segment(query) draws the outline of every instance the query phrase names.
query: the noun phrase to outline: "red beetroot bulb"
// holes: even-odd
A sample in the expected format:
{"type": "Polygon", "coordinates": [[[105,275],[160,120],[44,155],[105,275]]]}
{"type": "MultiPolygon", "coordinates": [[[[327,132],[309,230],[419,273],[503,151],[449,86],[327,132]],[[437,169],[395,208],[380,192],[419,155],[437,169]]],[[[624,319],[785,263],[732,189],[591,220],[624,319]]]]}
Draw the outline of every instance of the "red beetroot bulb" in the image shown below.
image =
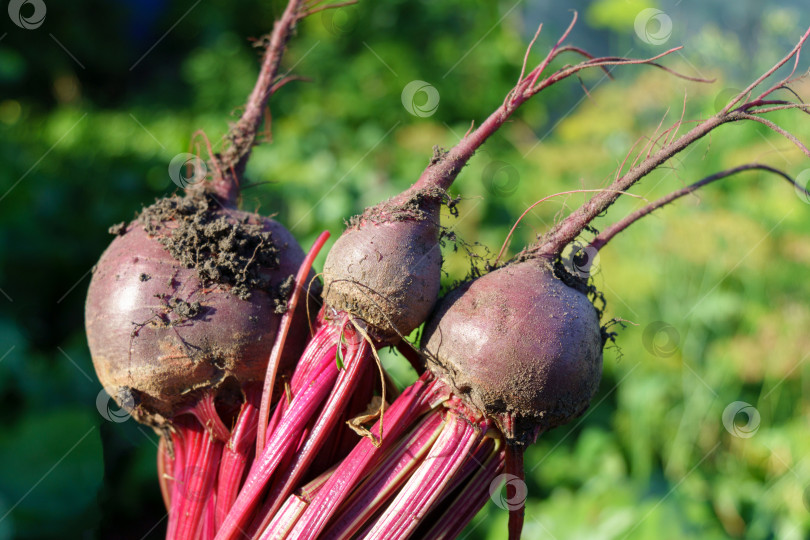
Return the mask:
{"type": "Polygon", "coordinates": [[[422,188],[415,186],[398,196],[368,209],[364,213],[352,219],[347,228],[328,253],[324,266],[324,298],[326,306],[338,312],[346,312],[367,322],[371,334],[382,343],[396,343],[401,337],[409,334],[426,319],[438,299],[442,259],[439,244],[439,208],[446,194],[441,188],[422,188]]]}
{"type": "Polygon", "coordinates": [[[428,367],[458,395],[482,412],[495,419],[510,444],[529,445],[539,433],[565,423],[584,412],[597,389],[601,376],[603,339],[597,311],[587,297],[558,278],[543,258],[509,264],[459,287],[441,300],[431,320],[427,323],[422,342],[428,354],[428,367]]]}
{"type": "MultiPolygon", "coordinates": [[[[114,228],[117,235],[95,267],[86,302],[86,329],[95,369],[106,391],[142,422],[160,426],[188,406],[193,406],[206,390],[215,390],[220,399],[232,395],[234,403],[242,402],[241,389],[243,383],[262,380],[291,284],[305,254],[285,227],[268,218],[221,205],[212,194],[198,193],[163,199],[144,209],[136,221],[114,228]]],[[[289,360],[295,360],[302,349],[306,335],[305,313],[301,312],[296,330],[288,339],[289,360]]]]}

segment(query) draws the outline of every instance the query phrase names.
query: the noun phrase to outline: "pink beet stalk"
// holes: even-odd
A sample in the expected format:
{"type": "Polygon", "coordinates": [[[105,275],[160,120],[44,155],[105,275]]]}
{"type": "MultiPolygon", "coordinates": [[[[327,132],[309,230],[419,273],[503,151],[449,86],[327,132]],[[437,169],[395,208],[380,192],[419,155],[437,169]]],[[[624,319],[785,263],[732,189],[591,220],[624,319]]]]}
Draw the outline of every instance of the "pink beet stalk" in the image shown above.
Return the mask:
{"type": "Polygon", "coordinates": [[[347,457],[343,459],[333,475],[307,508],[293,530],[292,537],[303,540],[317,538],[340,506],[365,477],[369,475],[374,466],[396,442],[396,438],[427,410],[446,399],[447,393],[435,387],[429,376],[425,375],[403,392],[386,411],[384,426],[379,420],[372,429],[372,433],[382,433],[381,441],[378,446],[369,438],[363,438],[347,457]]]}
{"type": "Polygon", "coordinates": [[[215,493],[212,489],[206,502],[199,533],[196,538],[199,540],[214,540],[216,528],[215,517],[215,493]]]}
{"type": "Polygon", "coordinates": [[[494,479],[503,471],[504,465],[503,443],[496,439],[490,454],[483,464],[455,497],[443,514],[435,520],[435,526],[424,536],[425,540],[450,540],[456,538],[486,503],[490,498],[490,487],[494,479]]]}
{"type": "Polygon", "coordinates": [[[463,463],[467,453],[478,443],[482,434],[481,429],[450,411],[444,428],[427,456],[392,502],[368,530],[359,537],[368,539],[385,537],[392,540],[405,539],[413,532],[463,463]]]}
{"type": "Polygon", "coordinates": [[[352,496],[342,507],[337,519],[324,535],[325,538],[334,539],[350,538],[361,529],[368,519],[378,511],[383,505],[401,486],[425,457],[438,437],[444,424],[444,420],[440,414],[430,414],[425,417],[412,432],[396,443],[382,462],[352,496]]]}
{"type": "Polygon", "coordinates": [[[264,382],[264,388],[262,396],[258,424],[258,429],[256,443],[256,455],[261,454],[266,437],[266,433],[269,414],[269,403],[273,397],[275,380],[290,331],[294,319],[294,315],[300,298],[309,287],[308,278],[315,259],[331,234],[325,230],[317,239],[312,248],[303,261],[296,277],[296,285],[289,299],[287,309],[280,323],[279,336],[273,345],[264,382]]]}
{"type": "MultiPolygon", "coordinates": [[[[194,539],[203,526],[204,511],[214,489],[223,443],[215,440],[208,431],[203,428],[195,421],[190,420],[180,434],[183,438],[183,461],[176,460],[173,477],[173,490],[171,501],[167,539],[194,539]]],[[[185,419],[177,419],[178,426],[185,419]]]]}
{"type": "Polygon", "coordinates": [[[369,344],[351,328],[345,327],[342,332],[348,343],[337,345],[343,349],[341,356],[346,359],[345,369],[341,370],[340,375],[319,417],[301,447],[295,454],[291,463],[285,467],[275,487],[270,491],[268,500],[272,502],[265,511],[265,516],[258,526],[261,531],[275,512],[301,479],[335,426],[338,419],[346,409],[353,393],[357,392],[358,380],[370,366],[369,344]]]}
{"type": "Polygon", "coordinates": [[[258,538],[261,540],[281,540],[287,538],[298,519],[315,496],[324,486],[334,472],[334,468],[323,473],[289,496],[270,522],[267,528],[258,538]]]}
{"type": "Polygon", "coordinates": [[[218,532],[216,539],[239,538],[241,529],[248,525],[250,517],[266,484],[284,458],[296,449],[294,445],[300,440],[303,430],[320,404],[330,392],[338,375],[337,369],[334,363],[334,348],[331,355],[325,357],[318,367],[318,374],[304,390],[294,397],[279,425],[260,456],[256,460],[238,497],[218,532]]]}
{"type": "Polygon", "coordinates": [[[215,508],[215,521],[216,529],[220,527],[224,519],[237,497],[246,470],[252,462],[253,456],[258,414],[259,392],[254,387],[246,390],[246,398],[243,404],[230,437],[223,451],[218,479],[215,508]]]}
{"type": "MultiPolygon", "coordinates": [[[[173,460],[169,453],[169,444],[166,437],[160,437],[158,445],[157,458],[157,467],[159,484],[164,505],[167,511],[171,508],[171,495],[173,487],[173,482],[171,474],[173,470],[173,460]]],[[[175,446],[174,451],[179,451],[175,446]]]]}
{"type": "MultiPolygon", "coordinates": [[[[470,477],[483,466],[482,465],[492,453],[494,448],[499,446],[499,441],[488,436],[488,432],[497,437],[493,423],[482,422],[478,424],[482,429],[486,428],[485,436],[481,438],[476,448],[468,453],[464,458],[460,468],[444,488],[436,502],[432,511],[442,507],[445,500],[449,497],[454,494],[456,490],[467,483],[470,477]]],[[[452,403],[452,399],[447,403],[452,403]]]]}

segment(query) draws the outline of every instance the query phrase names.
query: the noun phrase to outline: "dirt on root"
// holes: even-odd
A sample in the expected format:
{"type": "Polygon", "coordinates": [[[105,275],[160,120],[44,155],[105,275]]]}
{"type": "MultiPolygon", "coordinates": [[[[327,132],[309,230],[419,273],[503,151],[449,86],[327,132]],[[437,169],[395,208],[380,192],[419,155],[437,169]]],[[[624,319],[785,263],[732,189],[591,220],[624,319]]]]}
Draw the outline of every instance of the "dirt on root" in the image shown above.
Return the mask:
{"type": "Polygon", "coordinates": [[[232,293],[242,299],[249,299],[251,289],[267,289],[270,283],[262,274],[261,270],[271,270],[279,267],[279,251],[269,233],[261,224],[250,222],[248,217],[237,219],[223,211],[217,202],[207,195],[177,196],[160,199],[150,206],[143,209],[137,220],[148,234],[156,238],[173,257],[188,268],[195,268],[202,283],[229,285],[232,293]]]}
{"type": "Polygon", "coordinates": [[[109,227],[108,230],[109,233],[115,236],[123,235],[126,231],[126,223],[120,222],[109,227]]]}
{"type": "MultiPolygon", "coordinates": [[[[596,311],[598,320],[602,321],[607,308],[607,302],[605,296],[595,285],[592,279],[586,279],[570,272],[559,254],[553,260],[543,262],[557,278],[561,280],[565,285],[586,295],[596,311]]],[[[617,333],[608,330],[615,324],[615,320],[611,319],[601,326],[601,335],[603,348],[609,341],[615,345],[617,333]]],[[[504,265],[539,259],[531,247],[525,249],[516,255],[513,260],[504,265]]]]}
{"type": "Polygon", "coordinates": [[[292,291],[295,285],[295,276],[291,274],[278,286],[274,299],[275,305],[275,313],[280,315],[285,313],[288,308],[288,302],[291,296],[292,291]]]}
{"type": "Polygon", "coordinates": [[[421,221],[432,217],[431,205],[438,204],[446,204],[453,212],[458,201],[450,197],[445,190],[438,188],[429,188],[416,191],[403,201],[400,197],[395,197],[376,205],[366,208],[363,213],[352,217],[345,222],[347,229],[359,229],[364,222],[381,223],[404,221],[421,221]]]}

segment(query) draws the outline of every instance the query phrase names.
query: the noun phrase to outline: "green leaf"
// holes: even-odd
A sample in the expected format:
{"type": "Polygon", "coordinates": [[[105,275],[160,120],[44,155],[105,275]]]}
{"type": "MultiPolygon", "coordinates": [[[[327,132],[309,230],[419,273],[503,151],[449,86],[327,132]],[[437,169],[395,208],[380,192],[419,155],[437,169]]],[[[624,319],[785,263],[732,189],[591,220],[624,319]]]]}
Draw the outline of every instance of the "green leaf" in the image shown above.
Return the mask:
{"type": "Polygon", "coordinates": [[[336,350],[336,361],[337,369],[340,370],[344,368],[344,359],[342,347],[345,342],[343,330],[341,330],[340,338],[336,350]]]}

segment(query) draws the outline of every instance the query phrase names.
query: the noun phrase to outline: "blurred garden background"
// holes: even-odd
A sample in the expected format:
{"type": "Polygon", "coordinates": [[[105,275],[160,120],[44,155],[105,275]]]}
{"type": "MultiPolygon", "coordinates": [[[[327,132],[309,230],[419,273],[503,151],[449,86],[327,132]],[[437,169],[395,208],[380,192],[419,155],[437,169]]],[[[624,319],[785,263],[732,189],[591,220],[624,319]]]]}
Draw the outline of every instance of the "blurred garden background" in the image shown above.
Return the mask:
{"type": "MultiPolygon", "coordinates": [[[[109,225],[131,219],[142,205],[177,190],[166,170],[173,156],[190,150],[191,134],[201,128],[216,145],[246,98],[257,72],[258,54],[249,41],[269,31],[284,1],[165,0],[29,0],[0,11],[0,538],[162,538],[166,526],[155,471],[156,436],[133,421],[109,421],[95,401],[100,391],[84,336],[83,305],[91,268],[111,239],[109,225]]],[[[544,435],[526,454],[528,492],[525,539],[810,538],[810,203],[778,177],[752,172],[715,184],[630,228],[602,251],[593,280],[608,299],[607,316],[629,321],[605,356],[601,389],[584,418],[544,435]]],[[[398,0],[361,2],[356,6],[316,15],[301,24],[283,64],[311,81],[290,83],[271,99],[272,141],[257,148],[249,165],[242,207],[277,216],[307,249],[324,228],[338,236],[346,218],[413,183],[437,146],[449,147],[499,105],[518,77],[525,49],[539,23],[545,24],[530,60],[538,62],[571,20],[569,6],[542,0],[398,0]],[[437,103],[424,91],[402,96],[411,81],[423,81],[436,90],[437,103]]],[[[531,203],[554,192],[605,186],[635,140],[679,119],[686,97],[686,119],[707,117],[787,52],[810,24],[805,2],[593,0],[574,3],[580,19],[568,41],[601,55],[649,56],[681,44],[686,47],[663,62],[691,75],[717,79],[713,84],[690,83],[644,65],[614,70],[615,81],[596,71],[564,82],[535,97],[471,159],[450,193],[461,198],[458,217],[444,222],[479,254],[497,253],[514,221],[531,203]]],[[[648,200],[722,169],[753,161],[771,164],[808,183],[810,162],[788,142],[758,123],[722,127],[633,189],[648,200]]],[[[586,197],[575,193],[539,205],[522,220],[507,252],[513,254],[586,197]]],[[[468,539],[505,539],[507,515],[494,498],[464,533],[468,539]]],[[[771,114],[771,118],[810,144],[810,117],[796,111],[771,114]]],[[[466,251],[446,245],[447,285],[470,270],[466,251]]],[[[644,203],[626,196],[595,224],[600,229],[644,203]]],[[[414,378],[395,354],[384,358],[403,387],[414,378]]],[[[810,98],[810,81],[793,86],[805,102],[810,98]]],[[[800,63],[799,73],[810,66],[810,49],[800,63]]]]}

